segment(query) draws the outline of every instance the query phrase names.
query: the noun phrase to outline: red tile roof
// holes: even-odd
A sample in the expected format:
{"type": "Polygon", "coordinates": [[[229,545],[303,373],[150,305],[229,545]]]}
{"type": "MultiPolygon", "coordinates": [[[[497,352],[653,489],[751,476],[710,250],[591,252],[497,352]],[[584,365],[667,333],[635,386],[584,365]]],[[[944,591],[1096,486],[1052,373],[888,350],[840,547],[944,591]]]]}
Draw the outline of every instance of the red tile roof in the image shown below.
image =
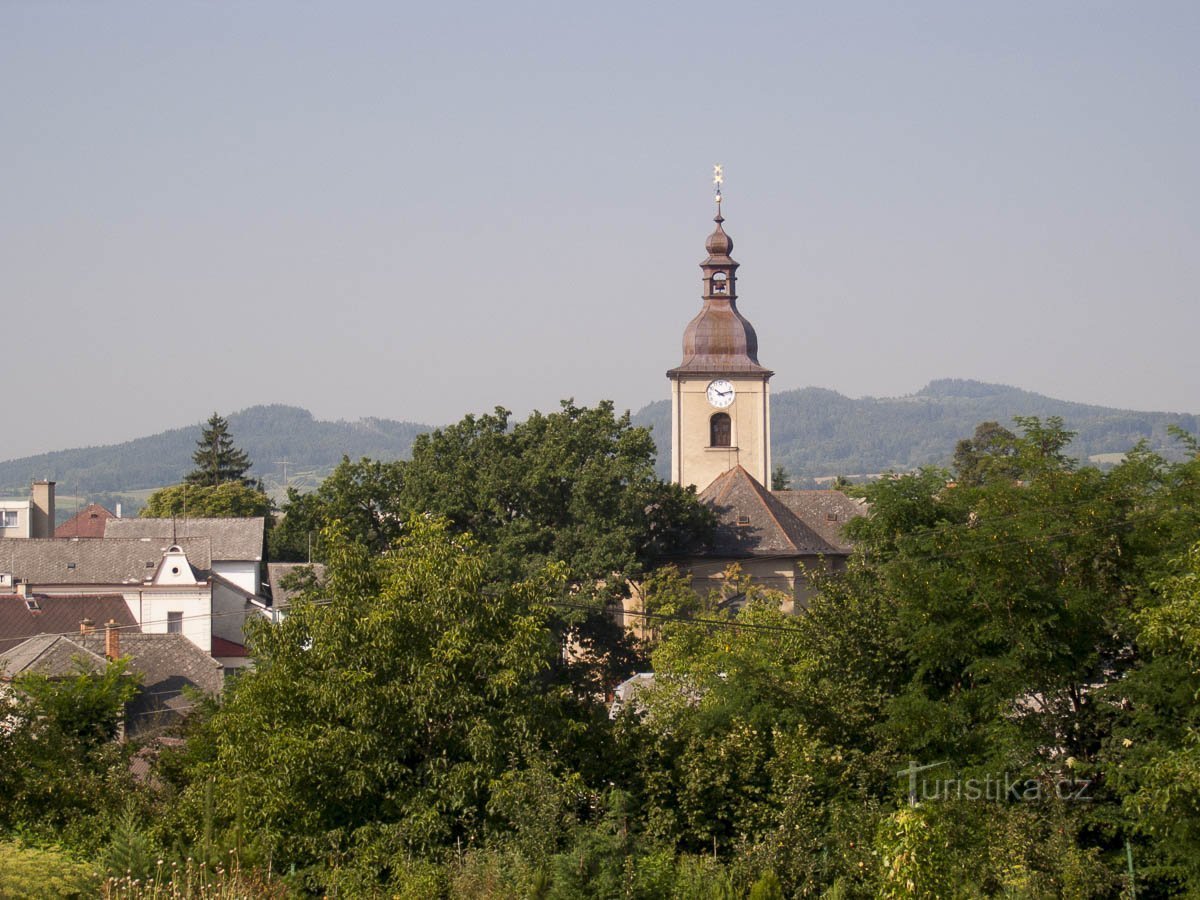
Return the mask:
{"type": "Polygon", "coordinates": [[[114,514],[102,506],[95,504],[91,504],[56,528],[54,538],[104,538],[107,520],[115,518],[114,514]]]}
{"type": "Polygon", "coordinates": [[[141,630],[121,594],[99,594],[55,596],[35,595],[28,598],[15,595],[0,595],[0,655],[29,638],[40,634],[79,635],[81,620],[90,619],[99,632],[110,619],[115,620],[124,632],[141,630]]]}

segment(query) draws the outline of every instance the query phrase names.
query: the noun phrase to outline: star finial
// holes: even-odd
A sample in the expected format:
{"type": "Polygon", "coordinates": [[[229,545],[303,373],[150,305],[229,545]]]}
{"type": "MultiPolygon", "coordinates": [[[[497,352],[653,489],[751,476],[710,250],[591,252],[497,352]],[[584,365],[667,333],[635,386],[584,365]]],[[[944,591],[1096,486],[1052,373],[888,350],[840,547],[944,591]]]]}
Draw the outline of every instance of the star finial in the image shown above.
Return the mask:
{"type": "Polygon", "coordinates": [[[720,206],[722,199],[721,190],[724,178],[723,173],[723,167],[720,163],[713,166],[713,181],[715,188],[715,198],[717,205],[717,210],[719,216],[720,214],[720,206]]]}

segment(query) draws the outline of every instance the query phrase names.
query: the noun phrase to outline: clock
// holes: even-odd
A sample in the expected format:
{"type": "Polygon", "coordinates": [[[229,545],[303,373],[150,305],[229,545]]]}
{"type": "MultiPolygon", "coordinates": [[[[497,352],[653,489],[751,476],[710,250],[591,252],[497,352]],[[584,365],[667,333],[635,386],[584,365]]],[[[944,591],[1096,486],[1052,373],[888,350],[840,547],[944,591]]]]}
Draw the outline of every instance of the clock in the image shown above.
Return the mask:
{"type": "Polygon", "coordinates": [[[708,386],[706,392],[707,399],[713,407],[721,409],[728,407],[733,403],[735,396],[734,386],[728,381],[723,379],[719,379],[711,382],[708,386]]]}

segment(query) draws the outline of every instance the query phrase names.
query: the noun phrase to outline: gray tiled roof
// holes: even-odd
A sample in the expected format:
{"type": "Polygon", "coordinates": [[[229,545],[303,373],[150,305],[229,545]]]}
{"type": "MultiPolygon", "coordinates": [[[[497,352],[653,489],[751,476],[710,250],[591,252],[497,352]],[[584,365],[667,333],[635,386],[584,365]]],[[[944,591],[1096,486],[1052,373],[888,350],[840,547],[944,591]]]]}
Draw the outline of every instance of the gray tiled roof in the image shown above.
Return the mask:
{"type": "Polygon", "coordinates": [[[712,552],[715,556],[728,557],[776,556],[791,557],[839,554],[838,550],[811,528],[746,471],[742,466],[737,466],[718,477],[700,495],[700,500],[710,506],[717,516],[717,525],[712,552]]]}
{"type": "MultiPolygon", "coordinates": [[[[219,694],[223,685],[223,667],[180,634],[144,633],[130,632],[122,629],[119,639],[120,657],[129,659],[128,672],[140,676],[139,691],[126,710],[128,733],[134,734],[177,722],[196,702],[184,689],[193,689],[212,696],[219,694]]],[[[6,676],[35,672],[53,677],[75,674],[80,661],[93,671],[101,671],[106,664],[103,628],[92,634],[71,637],[41,636],[32,638],[8,652],[0,668],[6,676]]]]}
{"type": "Polygon", "coordinates": [[[59,635],[37,635],[0,654],[0,675],[6,678],[12,678],[22,674],[35,673],[53,677],[71,676],[80,672],[102,672],[107,664],[102,654],[98,655],[70,639],[59,635]]]}
{"type": "MultiPolygon", "coordinates": [[[[129,670],[141,675],[140,691],[127,710],[130,734],[177,721],[196,701],[185,694],[184,689],[189,688],[214,696],[221,691],[224,678],[222,665],[196,646],[182,634],[136,633],[121,631],[119,639],[120,656],[130,658],[129,670]]],[[[102,628],[94,634],[73,639],[76,643],[103,656],[105,639],[102,628]]]]}
{"type": "Polygon", "coordinates": [[[784,491],[773,491],[772,495],[779,500],[827,542],[842,552],[849,553],[853,547],[851,543],[841,531],[850,520],[867,514],[868,508],[865,501],[849,497],[839,490],[788,490],[784,491]]]}
{"type": "Polygon", "coordinates": [[[128,606],[121,594],[100,594],[56,596],[39,594],[34,597],[37,607],[31,609],[26,598],[15,595],[0,595],[0,655],[34,635],[73,635],[79,632],[81,620],[90,619],[98,629],[110,620],[116,621],[124,631],[139,627],[128,606]]]}
{"type": "Polygon", "coordinates": [[[212,559],[218,561],[253,561],[262,559],[265,524],[264,517],[230,518],[130,518],[112,519],[106,522],[104,538],[153,538],[170,543],[176,535],[181,539],[189,537],[207,538],[210,542],[212,559]]]}
{"type": "MultiPolygon", "coordinates": [[[[70,584],[107,585],[138,584],[153,576],[170,541],[134,537],[117,539],[13,539],[0,542],[0,572],[6,572],[33,585],[70,584]]],[[[179,543],[194,568],[202,572],[212,569],[209,538],[189,537],[180,539],[179,543]]]]}

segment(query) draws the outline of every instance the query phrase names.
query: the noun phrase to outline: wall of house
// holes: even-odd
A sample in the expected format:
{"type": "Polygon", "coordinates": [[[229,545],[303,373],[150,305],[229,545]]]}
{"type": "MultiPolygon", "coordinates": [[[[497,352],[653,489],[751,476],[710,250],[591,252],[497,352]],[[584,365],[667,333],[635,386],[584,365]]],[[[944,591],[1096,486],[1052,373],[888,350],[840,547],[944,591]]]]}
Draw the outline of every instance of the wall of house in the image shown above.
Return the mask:
{"type": "Polygon", "coordinates": [[[144,588],[135,592],[125,592],[126,599],[143,632],[150,633],[168,633],[168,612],[182,612],[182,632],[189,640],[206,653],[211,653],[214,622],[212,590],[207,584],[196,588],[144,588]]]}
{"type": "Polygon", "coordinates": [[[212,560],[212,571],[242,588],[248,593],[258,595],[261,589],[260,563],[256,561],[212,560]]]}
{"type": "MultiPolygon", "coordinates": [[[[31,502],[26,500],[0,500],[0,511],[17,512],[17,523],[15,527],[0,527],[0,538],[29,538],[31,534],[31,502]]],[[[4,568],[4,562],[0,558],[0,568],[4,568]]],[[[0,526],[5,518],[0,515],[0,526]]]]}
{"type": "Polygon", "coordinates": [[[244,633],[244,627],[247,616],[257,614],[245,598],[245,593],[214,580],[213,585],[213,615],[212,634],[230,641],[244,645],[246,641],[244,633]]]}

